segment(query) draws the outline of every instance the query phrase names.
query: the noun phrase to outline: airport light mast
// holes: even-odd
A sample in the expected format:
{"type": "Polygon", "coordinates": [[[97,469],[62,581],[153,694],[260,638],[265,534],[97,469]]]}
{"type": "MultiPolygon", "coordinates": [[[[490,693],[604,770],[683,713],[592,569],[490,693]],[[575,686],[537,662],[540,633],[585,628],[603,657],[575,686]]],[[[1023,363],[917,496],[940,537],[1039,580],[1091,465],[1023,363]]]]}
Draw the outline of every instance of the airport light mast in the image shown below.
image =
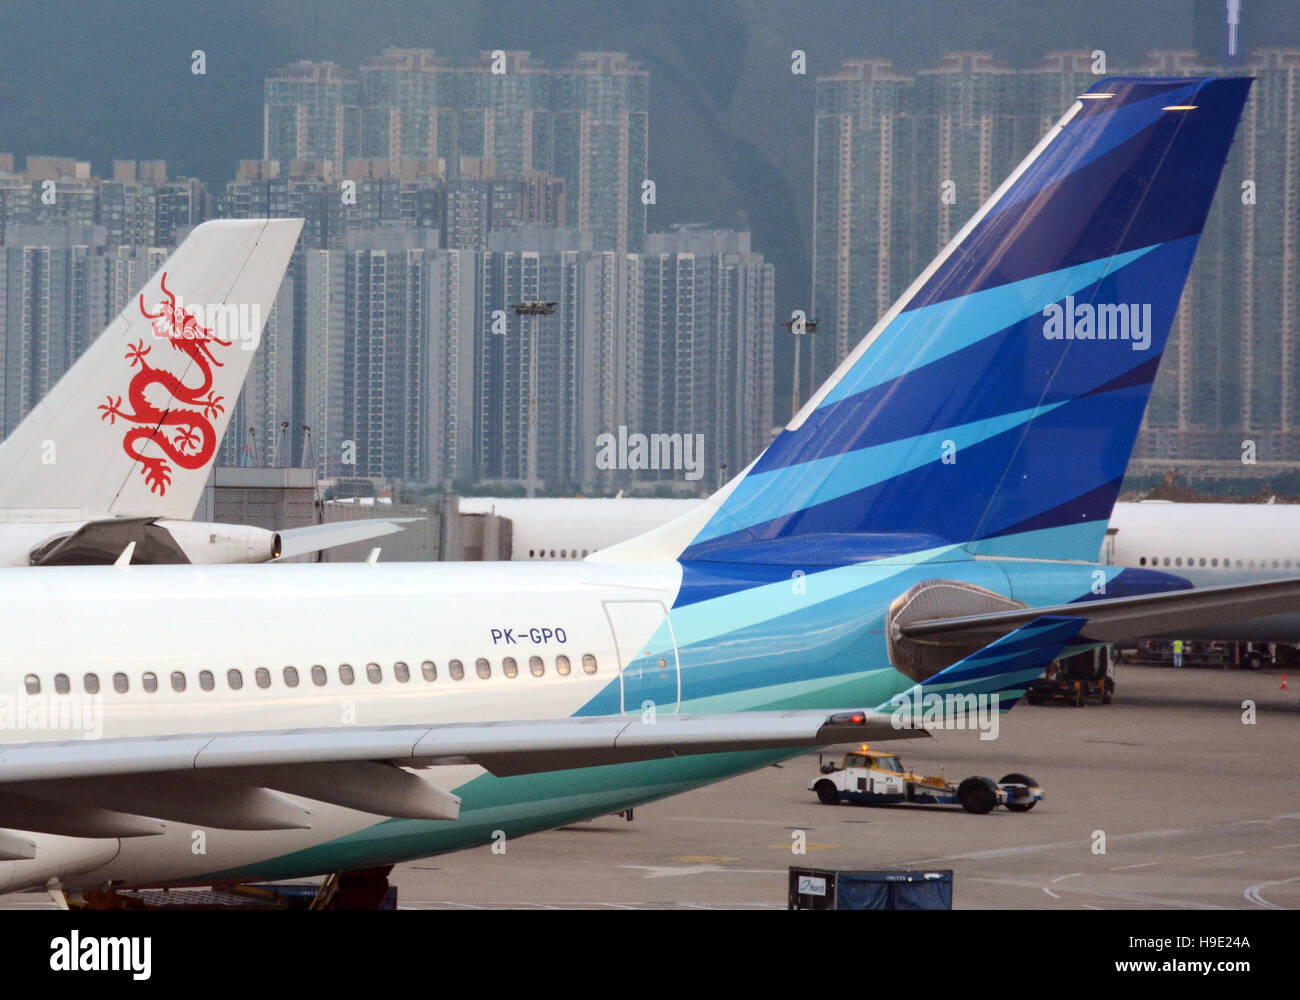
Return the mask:
{"type": "Polygon", "coordinates": [[[538,317],[554,314],[558,303],[534,300],[515,303],[513,307],[516,315],[532,317],[529,325],[528,398],[528,415],[526,457],[527,465],[525,486],[527,498],[532,498],[536,496],[537,474],[537,331],[538,317]]]}
{"type": "Polygon", "coordinates": [[[790,321],[783,322],[778,324],[787,328],[796,336],[793,374],[792,419],[798,413],[800,406],[800,365],[802,336],[816,331],[819,319],[805,319],[800,312],[796,312],[790,321]]]}

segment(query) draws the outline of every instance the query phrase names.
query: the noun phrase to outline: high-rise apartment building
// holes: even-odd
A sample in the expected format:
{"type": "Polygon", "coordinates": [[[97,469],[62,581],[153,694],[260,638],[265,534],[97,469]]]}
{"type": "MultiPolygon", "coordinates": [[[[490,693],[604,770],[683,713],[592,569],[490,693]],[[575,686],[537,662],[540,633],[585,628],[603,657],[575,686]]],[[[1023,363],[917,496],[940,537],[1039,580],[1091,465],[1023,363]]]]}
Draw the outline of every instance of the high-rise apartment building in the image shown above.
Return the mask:
{"type": "Polygon", "coordinates": [[[263,159],[280,161],[286,170],[292,160],[329,160],[340,165],[347,154],[344,147],[346,108],[356,106],[359,91],[357,81],[334,63],[302,61],[285,67],[266,79],[264,89],[263,159]]]}
{"type": "MultiPolygon", "coordinates": [[[[453,63],[424,50],[390,49],[360,67],[359,82],[331,63],[296,63],[266,79],[264,117],[264,159],[280,161],[282,174],[293,160],[331,161],[338,181],[351,176],[351,161],[419,159],[431,165],[440,160],[448,178],[526,178],[547,175],[563,184],[562,189],[532,192],[546,202],[563,195],[565,224],[592,233],[595,247],[623,252],[640,250],[645,234],[646,206],[642,201],[642,183],[647,179],[649,74],[622,52],[581,53],[564,65],[548,69],[523,51],[485,52],[469,63],[453,63]]],[[[537,208],[534,213],[556,214],[554,209],[537,208]]]]}
{"type": "MultiPolygon", "coordinates": [[[[885,60],[852,60],[818,79],[815,152],[812,310],[819,323],[802,379],[802,398],[834,369],[1080,94],[1097,82],[1093,54],[1052,52],[1036,67],[1012,70],[985,53],[950,53],[934,68],[903,75],[885,60]]],[[[1259,462],[1300,461],[1300,314],[1295,291],[1300,285],[1300,153],[1294,109],[1300,96],[1300,50],[1271,49],[1250,53],[1242,70],[1257,77],[1199,247],[1135,450],[1135,462],[1221,462],[1240,471],[1243,442],[1252,441],[1259,462]]],[[[1189,51],[1159,51],[1137,67],[1106,67],[1111,74],[1194,75],[1221,72],[1189,51]]]]}

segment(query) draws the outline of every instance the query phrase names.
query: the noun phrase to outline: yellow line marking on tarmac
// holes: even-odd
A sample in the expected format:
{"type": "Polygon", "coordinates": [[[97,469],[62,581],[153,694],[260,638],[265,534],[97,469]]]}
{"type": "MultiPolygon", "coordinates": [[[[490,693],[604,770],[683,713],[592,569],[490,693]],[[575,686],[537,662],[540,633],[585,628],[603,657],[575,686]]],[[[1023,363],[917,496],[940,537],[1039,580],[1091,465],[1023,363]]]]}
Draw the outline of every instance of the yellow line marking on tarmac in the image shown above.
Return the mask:
{"type": "MultiPolygon", "coordinates": [[[[838,845],[830,844],[812,843],[808,843],[802,846],[806,850],[824,850],[837,849],[838,845]]],[[[771,849],[790,851],[792,846],[790,842],[782,844],[770,845],[771,849]]]]}
{"type": "Polygon", "coordinates": [[[686,855],[669,859],[676,862],[685,862],[694,863],[713,864],[733,862],[740,859],[736,857],[709,856],[701,855],[686,855]]]}

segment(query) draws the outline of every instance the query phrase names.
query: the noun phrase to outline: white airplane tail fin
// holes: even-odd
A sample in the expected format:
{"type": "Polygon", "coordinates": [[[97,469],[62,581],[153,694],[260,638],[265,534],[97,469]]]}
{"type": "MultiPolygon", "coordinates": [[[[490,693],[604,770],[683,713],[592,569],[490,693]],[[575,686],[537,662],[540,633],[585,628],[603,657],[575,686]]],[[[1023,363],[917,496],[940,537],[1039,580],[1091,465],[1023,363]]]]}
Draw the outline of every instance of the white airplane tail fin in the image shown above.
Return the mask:
{"type": "Polygon", "coordinates": [[[0,446],[0,510],[4,516],[79,517],[123,516],[192,517],[301,230],[302,220],[212,220],[197,227],[113,322],[0,446]]]}

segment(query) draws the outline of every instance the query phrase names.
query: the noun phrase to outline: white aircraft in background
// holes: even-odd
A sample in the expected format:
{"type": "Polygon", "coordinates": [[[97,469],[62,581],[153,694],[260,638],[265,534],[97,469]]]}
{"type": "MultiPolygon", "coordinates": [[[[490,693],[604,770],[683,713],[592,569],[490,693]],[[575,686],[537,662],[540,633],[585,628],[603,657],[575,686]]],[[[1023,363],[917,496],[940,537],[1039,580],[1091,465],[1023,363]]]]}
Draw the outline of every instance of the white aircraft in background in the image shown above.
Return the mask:
{"type": "MultiPolygon", "coordinates": [[[[1097,562],[1123,567],[1159,569],[1201,586],[1290,577],[1300,572],[1300,504],[1250,503],[1181,503],[1149,500],[1115,503],[1097,562]]],[[[707,501],[671,498],[550,498],[462,497],[458,507],[463,514],[492,514],[509,519],[512,527],[512,561],[580,559],[593,552],[641,535],[685,515],[707,501]]],[[[1215,625],[1212,630],[1187,628],[1177,637],[1300,644],[1300,613],[1215,625]]]]}
{"type": "Polygon", "coordinates": [[[37,886],[72,891],[242,882],[374,869],[600,816],[771,764],[823,743],[922,735],[934,699],[1006,711],[1051,661],[1071,651],[1252,611],[1300,608],[1300,580],[1199,589],[1163,571],[1109,567],[1095,560],[1250,81],[1241,79],[1106,78],[1079,99],[750,467],[682,518],[581,561],[489,563],[71,567],[0,571],[0,691],[13,691],[11,724],[0,731],[0,892],[37,886]],[[1074,300],[1121,316],[1140,301],[1149,313],[1139,340],[1054,337],[1042,317],[1074,300]]]}
{"type": "Polygon", "coordinates": [[[209,221],[195,228],[142,290],[0,445],[0,566],[44,566],[114,562],[130,548],[130,561],[152,563],[263,562],[401,530],[395,523],[369,520],[273,531],[251,526],[191,521],[301,229],[302,219],[209,221]]]}

